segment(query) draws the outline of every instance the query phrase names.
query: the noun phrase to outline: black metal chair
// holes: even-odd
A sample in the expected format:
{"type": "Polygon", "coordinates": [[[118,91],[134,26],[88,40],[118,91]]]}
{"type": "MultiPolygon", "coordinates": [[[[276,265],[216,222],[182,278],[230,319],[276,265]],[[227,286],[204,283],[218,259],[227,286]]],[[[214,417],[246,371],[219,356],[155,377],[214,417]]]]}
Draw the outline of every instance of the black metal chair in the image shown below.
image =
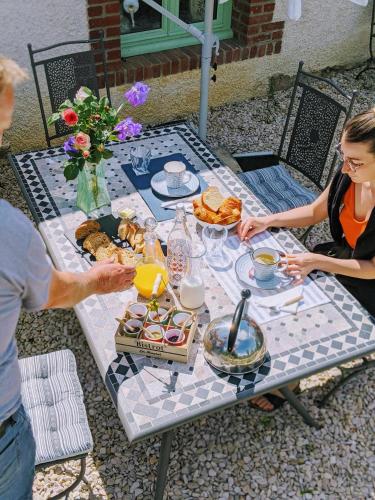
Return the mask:
{"type": "Polygon", "coordinates": [[[370,58],[367,60],[365,68],[363,69],[357,74],[356,79],[357,79],[365,72],[369,70],[375,70],[374,58],[373,45],[373,40],[375,37],[375,31],[374,33],[375,25],[375,0],[373,3],[371,22],[370,29],[369,50],[370,54],[370,58]]]}
{"type": "MultiPolygon", "coordinates": [[[[319,192],[323,190],[331,180],[338,158],[336,152],[329,163],[328,159],[334,136],[350,116],[357,93],[348,94],[339,88],[334,81],[322,77],[314,76],[302,70],[304,62],[300,61],[280,145],[277,154],[270,152],[238,153],[233,155],[244,172],[237,175],[246,184],[271,212],[275,213],[287,210],[310,203],[316,198],[317,194],[298,183],[279,162],[284,162],[302,174],[313,183],[319,192]],[[327,92],[323,93],[320,87],[327,87],[327,92]],[[333,98],[338,96],[344,104],[333,98]]],[[[308,235],[306,231],[303,240],[308,235]]]]}
{"type": "Polygon", "coordinates": [[[27,45],[29,52],[32,70],[35,82],[47,144],[51,147],[51,140],[67,135],[70,131],[61,119],[55,123],[55,133],[50,134],[48,129],[45,109],[37,70],[38,66],[44,67],[44,73],[51,107],[50,114],[56,112],[61,103],[68,99],[73,99],[78,89],[82,86],[88,86],[99,98],[99,85],[96,73],[96,62],[103,65],[104,82],[107,96],[110,102],[110,91],[107,73],[106,59],[103,32],[100,32],[100,37],[87,40],[78,40],[58,43],[45,48],[33,49],[31,43],[27,45]],[[61,47],[75,45],[81,50],[73,53],[49,57],[43,54],[43,59],[35,60],[34,55],[44,53],[61,47]],[[89,44],[89,49],[82,52],[82,45],[89,44]]]}

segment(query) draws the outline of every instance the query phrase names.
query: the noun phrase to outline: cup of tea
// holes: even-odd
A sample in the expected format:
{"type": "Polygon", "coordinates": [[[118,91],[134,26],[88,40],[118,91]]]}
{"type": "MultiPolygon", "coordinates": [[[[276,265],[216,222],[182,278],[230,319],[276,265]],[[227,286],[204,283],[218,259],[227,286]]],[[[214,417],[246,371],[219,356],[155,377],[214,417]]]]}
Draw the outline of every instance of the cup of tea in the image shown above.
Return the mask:
{"type": "Polygon", "coordinates": [[[191,178],[191,172],[186,171],[186,166],[183,162],[179,161],[171,161],[164,164],[164,170],[166,177],[166,183],[168,188],[173,189],[177,189],[188,182],[191,178]]]}
{"type": "Polygon", "coordinates": [[[263,281],[268,281],[273,279],[276,271],[284,271],[287,267],[287,263],[283,263],[281,253],[277,250],[272,248],[264,247],[259,248],[250,250],[250,256],[252,260],[254,267],[254,276],[256,280],[263,281]]]}

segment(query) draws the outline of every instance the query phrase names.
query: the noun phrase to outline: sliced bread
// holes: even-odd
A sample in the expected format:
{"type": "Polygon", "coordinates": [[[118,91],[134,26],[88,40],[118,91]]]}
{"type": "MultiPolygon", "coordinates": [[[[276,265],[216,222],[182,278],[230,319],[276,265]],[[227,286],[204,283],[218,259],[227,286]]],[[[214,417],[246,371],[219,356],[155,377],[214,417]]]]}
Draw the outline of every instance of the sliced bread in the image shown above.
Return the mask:
{"type": "Polygon", "coordinates": [[[212,211],[216,213],[219,211],[220,207],[224,200],[224,198],[221,194],[218,188],[214,187],[209,187],[202,195],[202,203],[204,207],[205,208],[212,211]]]}

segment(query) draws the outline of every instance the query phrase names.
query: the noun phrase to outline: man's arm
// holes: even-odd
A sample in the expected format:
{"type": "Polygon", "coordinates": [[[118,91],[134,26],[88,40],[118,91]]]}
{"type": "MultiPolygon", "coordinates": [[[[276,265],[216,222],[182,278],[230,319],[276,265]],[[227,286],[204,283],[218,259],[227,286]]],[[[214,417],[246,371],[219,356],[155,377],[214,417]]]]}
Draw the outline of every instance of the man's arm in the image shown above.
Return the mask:
{"type": "Polygon", "coordinates": [[[135,275],[135,268],[118,264],[114,264],[107,261],[94,266],[88,272],[74,273],[57,271],[54,267],[52,271],[49,289],[48,301],[43,307],[43,309],[58,308],[68,308],[72,307],[92,294],[101,294],[121,291],[131,286],[135,275]]]}

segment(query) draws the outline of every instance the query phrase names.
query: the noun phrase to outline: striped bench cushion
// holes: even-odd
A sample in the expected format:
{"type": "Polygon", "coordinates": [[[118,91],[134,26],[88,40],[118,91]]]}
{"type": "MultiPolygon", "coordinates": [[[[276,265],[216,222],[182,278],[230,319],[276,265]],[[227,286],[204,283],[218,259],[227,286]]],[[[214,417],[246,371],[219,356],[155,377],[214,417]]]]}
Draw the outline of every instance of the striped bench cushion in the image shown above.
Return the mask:
{"type": "Polygon", "coordinates": [[[239,177],[244,183],[263,203],[273,213],[277,213],[308,204],[316,199],[317,194],[300,185],[297,181],[293,179],[286,169],[281,164],[276,166],[268,167],[238,174],[239,177]]]}
{"type": "Polygon", "coordinates": [[[88,425],[82,390],[77,374],[75,358],[71,350],[62,350],[46,354],[20,359],[22,401],[30,418],[36,445],[36,465],[64,459],[84,454],[92,450],[92,436],[88,425]]]}

